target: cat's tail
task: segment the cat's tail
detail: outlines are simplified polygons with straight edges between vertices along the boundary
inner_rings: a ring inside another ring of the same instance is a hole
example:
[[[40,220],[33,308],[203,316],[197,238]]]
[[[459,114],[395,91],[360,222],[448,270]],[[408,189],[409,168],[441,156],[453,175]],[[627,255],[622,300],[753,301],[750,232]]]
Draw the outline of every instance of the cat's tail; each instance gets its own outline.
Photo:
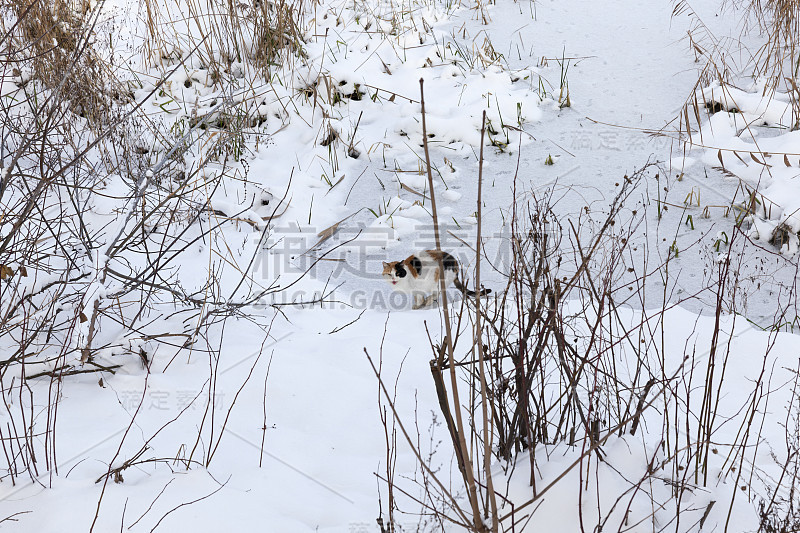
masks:
[[[457,289],[461,291],[464,295],[469,296],[474,296],[478,293],[475,291],[470,290],[457,278],[454,279],[454,284]],[[492,291],[489,289],[482,288],[479,294],[482,296],[490,294]]]

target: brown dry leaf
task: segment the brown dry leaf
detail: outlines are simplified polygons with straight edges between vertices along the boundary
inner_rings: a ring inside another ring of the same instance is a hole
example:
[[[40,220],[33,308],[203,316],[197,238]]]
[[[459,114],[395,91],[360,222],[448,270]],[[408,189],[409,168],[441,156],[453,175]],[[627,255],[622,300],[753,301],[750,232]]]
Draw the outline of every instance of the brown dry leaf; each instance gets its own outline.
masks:
[[[718,150],[718,158],[720,162],[724,169],[724,163],[722,153],[722,149]]]
[[[428,200],[429,198],[424,194],[420,192],[415,190],[403,183],[401,183],[401,188],[409,192],[417,195],[422,197],[424,199]]]
[[[734,149],[733,153],[745,166],[749,166],[749,165]]]
[[[750,151],[750,155],[753,160],[754,161],[758,164],[764,165],[765,163],[761,161],[756,157],[755,153],[751,152]]]
[[[25,266],[20,266],[19,271],[21,276],[23,277],[27,277],[28,275],[27,271]]]
[[[316,244],[319,244],[325,240],[331,237],[338,231],[339,225],[342,222],[340,221],[327,228],[317,234],[318,237],[321,237],[321,240]]]
[[[6,265],[0,265],[0,280],[4,280],[8,278],[9,277],[13,276],[13,272],[14,273],[12,269]]]
[[[88,319],[86,315],[82,312],[81,312],[79,316],[79,319],[81,323],[84,323],[89,320]]]
[[[345,179],[346,175],[343,174],[341,178],[335,183],[331,186],[328,192],[329,192],[339,184]],[[326,194],[327,196],[327,193]]]
[[[791,165],[789,161],[788,157],[785,153],[784,155],[784,163],[787,167],[791,167]]]
[[[691,126],[689,118],[688,109],[688,105],[684,107],[684,112],[685,128],[688,135],[690,144],[692,144]]]
[[[354,216],[357,212],[344,218],[325,229],[318,233],[317,236],[321,238],[312,247],[308,249],[305,253],[307,253],[317,248],[321,244],[330,238],[338,231],[341,224]]]

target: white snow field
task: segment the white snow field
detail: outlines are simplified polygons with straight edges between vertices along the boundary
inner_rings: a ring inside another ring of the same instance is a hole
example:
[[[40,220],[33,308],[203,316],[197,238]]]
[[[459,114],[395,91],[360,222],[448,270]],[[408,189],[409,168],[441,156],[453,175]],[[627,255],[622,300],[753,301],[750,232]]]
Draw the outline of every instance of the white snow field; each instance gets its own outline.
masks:
[[[756,52],[765,38],[744,4],[706,0],[679,2],[321,0],[316,3],[122,0],[3,7],[0,181],[0,530],[27,532],[192,531],[340,532],[479,531],[550,532],[787,532],[799,529],[800,393],[796,290],[800,227],[800,95],[795,84],[757,70]],[[459,259],[463,281],[493,290],[479,302],[453,289],[435,305],[416,311],[381,278],[382,265],[437,246]],[[709,59],[728,68],[721,80],[708,75]]]

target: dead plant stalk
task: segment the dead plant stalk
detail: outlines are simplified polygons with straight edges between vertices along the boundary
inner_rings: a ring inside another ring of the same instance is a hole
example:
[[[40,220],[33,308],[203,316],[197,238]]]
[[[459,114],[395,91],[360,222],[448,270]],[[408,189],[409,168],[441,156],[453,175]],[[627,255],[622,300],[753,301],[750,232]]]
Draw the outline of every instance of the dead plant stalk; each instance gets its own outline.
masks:
[[[455,415],[455,434],[454,445],[459,462],[459,466],[468,492],[469,499],[473,514],[473,525],[476,531],[485,531],[486,527],[483,523],[479,507],[475,480],[465,436],[458,390],[452,334],[444,276],[439,277],[442,308],[445,332],[453,405],[451,409]],[[420,77],[420,88],[423,143],[431,202],[435,242],[439,264],[439,272],[445,272],[442,258],[438,219],[431,163],[427,138],[424,92],[424,79]],[[441,368],[443,362],[440,356],[439,367]]]

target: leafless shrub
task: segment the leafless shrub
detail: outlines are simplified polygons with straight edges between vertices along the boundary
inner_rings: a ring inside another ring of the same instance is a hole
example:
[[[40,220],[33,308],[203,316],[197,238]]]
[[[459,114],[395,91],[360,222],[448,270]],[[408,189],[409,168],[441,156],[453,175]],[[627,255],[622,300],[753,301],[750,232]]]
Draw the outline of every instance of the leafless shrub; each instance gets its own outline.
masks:
[[[4,399],[0,407],[9,424],[0,429],[5,464],[0,477],[14,482],[22,476],[32,480],[45,472],[59,472],[55,443],[60,393],[70,375],[114,371],[124,364],[149,366],[159,346],[190,350],[210,357],[210,383],[215,383],[220,347],[209,342],[208,331],[235,317],[257,321],[247,309],[279,288],[274,283],[256,284],[249,274],[259,255],[265,252],[270,222],[286,208],[284,201],[262,206],[263,190],[248,184],[248,200],[270,210],[255,216],[247,203],[239,208],[215,206],[211,196],[228,179],[247,182],[247,170],[235,165],[246,148],[242,131],[250,123],[246,120],[224,125],[232,135],[240,134],[238,145],[222,134],[210,143],[204,134],[219,116],[210,113],[167,133],[151,122],[142,108],[198,48],[188,49],[185,57],[175,60],[146,94],[134,100],[92,47],[101,5],[35,1],[2,4],[0,127],[0,387]],[[238,279],[226,277],[233,284],[222,284],[222,274],[231,245],[225,240],[239,227],[256,231]],[[198,431],[197,439],[214,445],[180,464],[210,464],[228,418],[215,422],[213,411]],[[202,246],[213,247],[205,280],[185,280],[180,266]],[[109,467],[105,480],[121,476],[126,467],[155,459],[135,455]],[[229,99],[222,99],[213,111],[237,112]],[[183,320],[183,329],[167,324],[167,318]],[[48,384],[46,388],[30,386],[34,378]],[[286,9],[273,17],[295,16]],[[276,54],[262,61],[280,61]]]
[[[752,490],[752,472],[763,458],[764,419],[771,396],[774,364],[771,354],[779,327],[772,328],[765,351],[757,359],[761,367],[749,377],[747,388],[736,390],[736,406],[720,409],[724,398],[732,393],[724,378],[730,373],[735,316],[723,327],[723,318],[738,309],[743,292],[746,233],[736,224],[724,248],[710,261],[704,286],[685,298],[708,297],[713,305],[713,325],[690,334],[681,359],[664,328],[670,308],[682,302],[669,300],[668,288],[677,281],[671,270],[682,251],[673,243],[660,263],[653,266],[633,242],[646,216],[646,207],[634,201],[648,177],[659,183],[657,166],[648,165],[621,180],[617,195],[602,206],[589,206],[571,220],[556,215],[552,189],[526,195],[515,193],[517,200],[508,217],[512,229],[510,261],[489,266],[505,276],[505,287],[495,299],[461,300],[460,305],[442,308],[444,337],[431,340],[434,387],[460,475],[457,490],[445,486],[422,460],[419,444],[406,434],[405,443],[415,452],[424,475],[416,479],[426,494],[436,494],[421,505],[422,512],[435,511],[442,521],[456,523],[471,531],[515,531],[524,529],[549,491],[571,475],[578,480],[578,520],[605,529],[620,518],[620,530],[650,521],[663,527],[663,518],[694,531],[710,520],[731,530],[732,511],[740,502],[741,490],[733,490],[728,502],[712,500],[697,508],[694,493],[719,482]],[[607,458],[606,446],[622,440],[628,446],[642,434],[647,460],[634,474],[626,474],[625,489],[594,501],[586,489],[599,469],[616,468]],[[530,499],[510,501],[501,487],[503,476],[522,476],[530,482]],[[551,450],[571,456],[567,466],[544,477]],[[762,507],[763,522],[771,527],[787,523],[775,505]],[[794,289],[787,289],[774,323],[781,324],[795,304]],[[789,472],[773,483],[781,495],[794,490],[794,476]],[[652,512],[635,514],[635,525],[627,521],[635,500],[644,498]],[[720,428],[738,427],[720,447]],[[392,492],[408,494],[394,475]],[[477,265],[488,262],[479,240]],[[625,307],[652,307],[637,315]],[[392,405],[392,397],[382,383],[384,401]],[[661,294],[651,295],[653,284],[662,286]],[[487,448],[494,455],[488,463],[483,456]],[[387,441],[387,450],[404,445]],[[598,507],[588,517],[586,504]],[[691,340],[702,332],[703,342]],[[653,492],[653,485],[667,487]]]
[[[769,500],[762,498],[758,504],[759,526],[759,533],[789,533],[800,529],[800,509],[798,509],[798,495],[797,478],[800,473],[800,464],[798,464],[798,447],[794,446],[782,466],[781,474],[775,485],[768,487],[768,494]]]

